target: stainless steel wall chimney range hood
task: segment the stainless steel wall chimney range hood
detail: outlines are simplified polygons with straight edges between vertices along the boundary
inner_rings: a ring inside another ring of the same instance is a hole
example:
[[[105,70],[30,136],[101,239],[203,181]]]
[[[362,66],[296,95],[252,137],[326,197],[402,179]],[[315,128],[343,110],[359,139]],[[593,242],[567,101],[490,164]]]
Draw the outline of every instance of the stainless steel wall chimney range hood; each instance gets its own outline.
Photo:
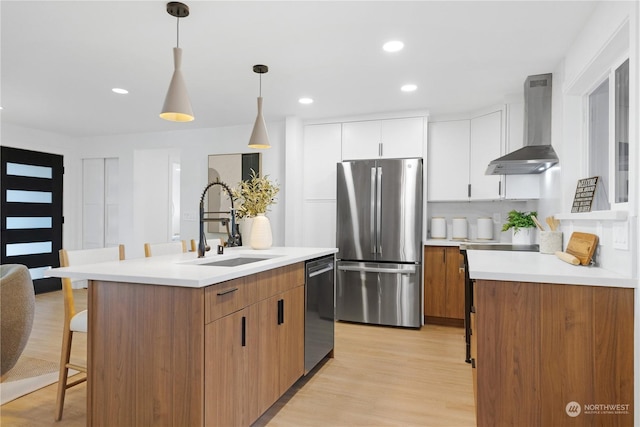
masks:
[[[551,110],[552,88],[552,74],[527,76],[524,86],[525,115],[524,120],[524,147],[490,162],[485,173],[487,175],[539,174],[559,162],[559,160],[551,144]]]

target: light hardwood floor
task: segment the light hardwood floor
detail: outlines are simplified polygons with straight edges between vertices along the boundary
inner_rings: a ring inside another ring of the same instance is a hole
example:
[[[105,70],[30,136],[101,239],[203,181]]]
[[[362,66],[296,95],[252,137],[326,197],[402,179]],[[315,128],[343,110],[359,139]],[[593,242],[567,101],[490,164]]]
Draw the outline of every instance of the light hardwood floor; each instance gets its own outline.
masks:
[[[464,342],[463,329],[428,325],[419,330],[369,326],[338,322],[336,326],[335,358],[325,361],[310,374],[300,380],[256,422],[253,426],[435,426],[470,427],[475,425],[475,418],[470,366],[464,362]],[[54,422],[56,383],[0,407],[0,426],[52,426],[85,426],[86,385],[82,384],[67,391],[67,397],[62,421]],[[36,296],[36,316],[33,333],[24,354],[49,360],[58,360],[61,345],[62,297],[60,291]],[[78,339],[74,354],[77,359],[82,355],[86,341]],[[77,291],[78,306],[86,300],[86,291]]]

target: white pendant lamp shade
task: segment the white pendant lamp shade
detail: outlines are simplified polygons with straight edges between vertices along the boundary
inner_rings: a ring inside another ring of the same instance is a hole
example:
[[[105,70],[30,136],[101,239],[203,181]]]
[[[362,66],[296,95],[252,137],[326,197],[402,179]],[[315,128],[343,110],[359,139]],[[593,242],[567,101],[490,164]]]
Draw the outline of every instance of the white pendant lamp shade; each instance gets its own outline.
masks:
[[[263,98],[258,96],[257,100],[258,106],[258,112],[249,143],[249,148],[262,149],[270,148],[271,146],[269,142],[266,126],[263,115],[262,110],[262,104]]]
[[[194,120],[194,116],[181,70],[182,48],[173,48],[174,60],[174,71],[167,93],[160,117],[166,120],[180,122],[186,122]]]
[[[262,108],[262,103],[263,99],[261,96],[261,78],[262,74],[267,73],[269,68],[265,65],[254,65],[252,70],[260,75],[260,88],[259,97],[257,98],[258,112],[253,129],[248,146],[255,149],[266,149],[271,148],[263,115]]]
[[[177,29],[176,46],[173,50],[174,62],[174,71],[166,96],[160,116],[163,119],[176,122],[186,122],[193,121],[194,117],[191,105],[181,69],[182,55],[182,50],[179,46],[179,27],[180,19],[189,16],[189,6],[180,2],[170,2],[166,4],[166,10],[168,14],[176,18]]]

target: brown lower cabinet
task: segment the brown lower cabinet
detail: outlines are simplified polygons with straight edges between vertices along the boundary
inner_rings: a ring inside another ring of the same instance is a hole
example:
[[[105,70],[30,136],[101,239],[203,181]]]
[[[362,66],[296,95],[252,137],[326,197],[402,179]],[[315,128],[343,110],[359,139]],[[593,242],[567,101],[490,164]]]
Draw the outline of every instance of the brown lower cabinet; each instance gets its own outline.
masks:
[[[472,336],[472,364],[478,426],[632,426],[634,417],[633,367],[634,363],[634,289],[594,286],[477,280],[474,286],[474,313],[471,318]]]
[[[461,327],[464,320],[464,283],[465,279],[463,258],[458,246],[424,246],[424,313],[428,323],[435,321],[447,319],[457,321]]]
[[[89,289],[90,329],[88,348],[88,426],[139,425],[188,426],[249,426],[304,374],[304,263],[298,263],[203,288],[192,288],[93,281]]]

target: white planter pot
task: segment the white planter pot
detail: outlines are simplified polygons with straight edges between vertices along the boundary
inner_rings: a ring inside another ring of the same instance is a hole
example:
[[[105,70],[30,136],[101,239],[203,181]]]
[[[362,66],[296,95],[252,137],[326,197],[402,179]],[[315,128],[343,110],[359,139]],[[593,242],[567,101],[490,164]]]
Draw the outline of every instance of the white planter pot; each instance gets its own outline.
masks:
[[[534,228],[519,228],[516,233],[516,230],[512,228],[512,244],[517,245],[531,245],[533,242],[534,232]]]
[[[254,249],[269,249],[272,245],[272,233],[269,219],[263,214],[258,214],[253,220],[250,235],[250,246]]]

